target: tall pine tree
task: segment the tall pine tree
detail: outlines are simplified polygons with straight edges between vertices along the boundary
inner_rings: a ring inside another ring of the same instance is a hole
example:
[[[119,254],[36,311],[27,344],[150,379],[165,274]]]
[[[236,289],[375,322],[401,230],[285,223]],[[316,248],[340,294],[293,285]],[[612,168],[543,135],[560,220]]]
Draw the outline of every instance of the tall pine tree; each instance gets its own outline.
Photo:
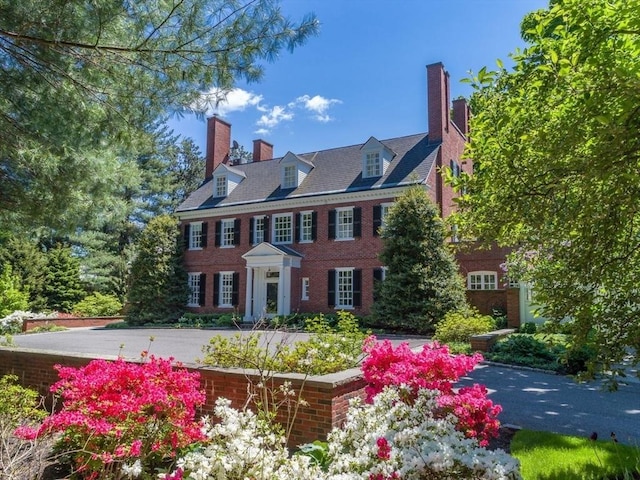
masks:
[[[47,303],[47,308],[68,313],[72,312],[73,308],[86,294],[80,278],[80,263],[78,259],[72,255],[71,248],[58,243],[56,246],[47,252],[47,257],[46,280],[44,287],[44,293]]]
[[[189,292],[187,282],[187,276],[182,264],[182,243],[176,219],[168,215],[162,215],[151,220],[141,235],[138,244],[137,254],[131,266],[126,321],[132,325],[141,325],[151,323],[170,323],[177,320],[185,310]]]
[[[466,303],[463,281],[458,272],[458,267],[453,256],[445,244],[446,237],[443,222],[439,217],[436,206],[432,203],[422,186],[412,186],[394,203],[387,216],[381,234],[384,244],[380,257],[383,264],[387,267],[385,279],[377,285],[377,294],[373,309],[376,323],[391,328],[424,333],[432,332],[435,325],[447,312],[465,307]]]

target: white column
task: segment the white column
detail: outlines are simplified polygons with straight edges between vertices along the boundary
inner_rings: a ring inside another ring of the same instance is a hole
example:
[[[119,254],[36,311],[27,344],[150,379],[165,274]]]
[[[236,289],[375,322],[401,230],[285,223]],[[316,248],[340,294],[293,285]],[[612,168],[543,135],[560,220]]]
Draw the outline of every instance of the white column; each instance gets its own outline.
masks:
[[[252,300],[253,294],[253,268],[248,266],[247,267],[246,295],[245,298],[245,311],[244,322],[253,322],[253,304]]]
[[[278,298],[277,315],[285,315],[285,291],[284,272],[284,268],[281,264],[279,267],[278,288]]]
[[[291,313],[291,267],[287,265],[284,269],[283,292],[283,314],[287,315]]]

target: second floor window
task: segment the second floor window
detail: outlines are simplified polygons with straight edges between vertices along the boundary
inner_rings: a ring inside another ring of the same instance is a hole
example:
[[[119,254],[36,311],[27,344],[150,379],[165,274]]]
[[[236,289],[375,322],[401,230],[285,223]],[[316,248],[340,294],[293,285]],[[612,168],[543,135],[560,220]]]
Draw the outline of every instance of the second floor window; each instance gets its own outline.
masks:
[[[191,223],[189,227],[189,249],[199,249],[203,248],[203,222],[197,222],[195,223]]]
[[[310,242],[314,240],[313,229],[313,212],[301,212],[299,222],[300,234],[299,238],[300,242]]]
[[[337,210],[336,227],[336,239],[353,239],[353,209],[343,209]]]
[[[279,214],[273,216],[273,243],[277,244],[292,243],[292,214]]]
[[[252,244],[257,245],[265,241],[266,241],[265,234],[267,223],[267,219],[264,215],[259,217],[254,217],[252,220],[252,232],[251,230]]]
[[[227,220],[222,220],[221,235],[221,240],[220,247],[230,247],[234,245],[234,219],[229,219]]]

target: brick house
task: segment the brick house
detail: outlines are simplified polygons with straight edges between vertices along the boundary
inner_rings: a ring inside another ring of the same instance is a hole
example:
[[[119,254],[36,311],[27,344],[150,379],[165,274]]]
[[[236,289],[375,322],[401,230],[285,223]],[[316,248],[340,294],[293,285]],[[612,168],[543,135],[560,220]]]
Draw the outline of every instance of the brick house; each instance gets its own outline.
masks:
[[[368,314],[372,305],[374,282],[383,278],[384,270],[378,258],[382,245],[379,233],[387,209],[407,186],[417,183],[424,186],[433,201],[439,205],[442,217],[446,218],[453,209],[454,192],[443,181],[438,169],[446,166],[457,172],[472,170],[472,161],[462,159],[468,129],[469,109],[465,99],[455,100],[450,108],[448,74],[441,63],[427,65],[428,120],[429,132],[382,140],[371,137],[361,144],[302,154],[289,152],[280,158],[273,158],[273,146],[262,140],[254,140],[252,160],[235,159],[236,150],[231,143],[231,125],[216,116],[208,119],[205,182],[180,205],[176,212],[182,226],[186,246],[185,263],[191,288],[190,309],[199,312],[241,312],[246,322],[273,315],[284,315],[294,312],[332,312],[345,308],[360,316]],[[460,263],[471,293],[491,290],[496,299],[490,301],[485,311],[497,302],[506,307],[506,296],[499,284],[499,265],[505,259],[480,253],[483,259],[470,255]]]

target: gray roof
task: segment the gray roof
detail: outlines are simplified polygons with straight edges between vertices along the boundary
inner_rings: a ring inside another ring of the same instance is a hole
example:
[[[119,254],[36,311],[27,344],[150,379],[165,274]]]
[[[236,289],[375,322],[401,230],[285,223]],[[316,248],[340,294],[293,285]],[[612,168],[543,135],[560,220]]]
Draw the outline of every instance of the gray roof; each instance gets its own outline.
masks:
[[[425,180],[434,166],[440,143],[430,143],[426,133],[380,141],[395,154],[386,173],[382,177],[362,178],[362,144],[297,155],[301,158],[312,163],[314,167],[298,188],[288,189],[280,189],[280,158],[265,161],[234,165],[234,169],[244,173],[246,177],[228,196],[221,198],[213,198],[213,180],[206,181],[177,208],[177,212],[220,207],[242,204],[324,195],[334,193],[343,193],[395,187],[401,185]]]

